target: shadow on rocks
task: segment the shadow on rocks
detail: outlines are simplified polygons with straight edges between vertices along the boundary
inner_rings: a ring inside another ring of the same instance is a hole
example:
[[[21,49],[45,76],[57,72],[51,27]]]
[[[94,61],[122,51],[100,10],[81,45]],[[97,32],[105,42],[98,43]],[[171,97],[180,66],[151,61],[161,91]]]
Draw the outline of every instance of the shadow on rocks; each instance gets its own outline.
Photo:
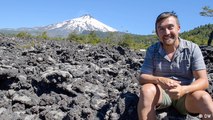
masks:
[[[105,105],[98,111],[98,117],[102,120],[102,119],[119,120],[138,120],[137,109],[137,104],[139,99],[137,95],[133,93],[127,92],[126,93],[122,93],[118,99],[118,100]]]

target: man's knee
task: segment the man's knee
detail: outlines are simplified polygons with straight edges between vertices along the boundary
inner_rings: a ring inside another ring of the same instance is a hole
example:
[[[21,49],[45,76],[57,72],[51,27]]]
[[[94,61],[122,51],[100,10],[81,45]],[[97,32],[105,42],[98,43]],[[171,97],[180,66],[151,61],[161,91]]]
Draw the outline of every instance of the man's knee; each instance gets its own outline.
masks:
[[[140,92],[140,102],[143,103],[144,106],[151,106],[149,105],[155,106],[159,103],[160,97],[160,90],[159,86],[152,84],[148,83],[150,84],[146,84],[142,85]]]
[[[211,98],[210,94],[205,91],[197,91],[193,92],[193,93],[188,95],[187,98],[188,103],[197,103],[197,102],[206,104],[207,103],[212,102],[212,98]]]
[[[159,87],[158,89],[157,85],[151,84],[145,84],[143,85],[142,85],[140,90],[140,94],[144,96],[155,96],[157,94]]]
[[[212,99],[209,93],[208,93],[204,91],[205,92],[201,94],[200,100],[204,102],[204,103],[208,103],[212,101]]]
[[[192,93],[187,95],[186,100],[185,106],[188,112],[193,113],[200,113],[207,112],[206,110],[208,109],[206,108],[211,109],[212,109],[213,106],[212,99],[209,93],[205,91],[201,91],[203,90],[200,91],[196,91]]]
[[[211,100],[211,96],[209,95],[210,94],[205,91],[197,91],[195,92],[194,92],[190,95],[192,99],[200,100],[204,101],[207,100]]]

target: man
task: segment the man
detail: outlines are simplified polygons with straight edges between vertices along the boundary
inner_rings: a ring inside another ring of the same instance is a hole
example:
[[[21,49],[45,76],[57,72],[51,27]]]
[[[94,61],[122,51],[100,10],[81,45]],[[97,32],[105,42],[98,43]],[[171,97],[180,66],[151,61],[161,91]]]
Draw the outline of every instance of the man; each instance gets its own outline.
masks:
[[[186,115],[187,114],[195,115],[202,114],[209,117],[203,117],[203,119],[213,120],[213,104],[211,96],[204,90],[209,86],[207,75],[206,68],[201,51],[198,45],[189,41],[179,38],[180,28],[180,24],[177,15],[173,12],[163,12],[157,17],[155,25],[156,33],[160,41],[153,45],[148,48],[144,62],[141,68],[141,74],[138,82],[142,85],[140,92],[140,96],[138,104],[138,115],[140,120],[156,120],[155,110],[164,108],[172,105],[178,111],[182,114]]]

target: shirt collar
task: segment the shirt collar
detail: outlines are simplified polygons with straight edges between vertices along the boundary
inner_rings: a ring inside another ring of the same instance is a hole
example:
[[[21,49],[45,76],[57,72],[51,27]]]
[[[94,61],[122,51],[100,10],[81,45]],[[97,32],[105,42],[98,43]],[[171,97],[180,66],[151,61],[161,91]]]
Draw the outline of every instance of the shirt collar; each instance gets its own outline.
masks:
[[[183,39],[179,37],[178,39],[179,41],[179,45],[176,52],[179,53],[185,49],[185,48],[189,48],[188,47],[185,43],[184,45],[184,40]],[[162,46],[161,42],[159,42],[158,46],[159,50],[158,51],[160,54],[162,56],[166,59],[170,61],[169,58],[168,59],[165,51]]]
[[[185,48],[189,48],[188,47],[185,43],[184,45],[183,39],[179,37],[179,45],[178,49],[181,51],[185,49]]]

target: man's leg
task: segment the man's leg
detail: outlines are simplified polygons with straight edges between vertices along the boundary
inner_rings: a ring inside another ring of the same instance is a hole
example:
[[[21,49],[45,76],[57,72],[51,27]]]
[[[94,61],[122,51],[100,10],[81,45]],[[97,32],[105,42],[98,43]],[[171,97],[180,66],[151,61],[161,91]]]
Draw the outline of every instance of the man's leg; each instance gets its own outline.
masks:
[[[186,96],[185,105],[187,111],[191,113],[201,113],[203,117],[202,120],[212,120],[213,118],[213,102],[211,96],[205,91],[198,91],[191,93]]]
[[[138,104],[138,112],[139,120],[155,120],[156,118],[155,108],[157,104],[159,104],[162,100],[162,90],[159,86],[152,84],[144,84],[141,88],[140,92],[140,96]]]

